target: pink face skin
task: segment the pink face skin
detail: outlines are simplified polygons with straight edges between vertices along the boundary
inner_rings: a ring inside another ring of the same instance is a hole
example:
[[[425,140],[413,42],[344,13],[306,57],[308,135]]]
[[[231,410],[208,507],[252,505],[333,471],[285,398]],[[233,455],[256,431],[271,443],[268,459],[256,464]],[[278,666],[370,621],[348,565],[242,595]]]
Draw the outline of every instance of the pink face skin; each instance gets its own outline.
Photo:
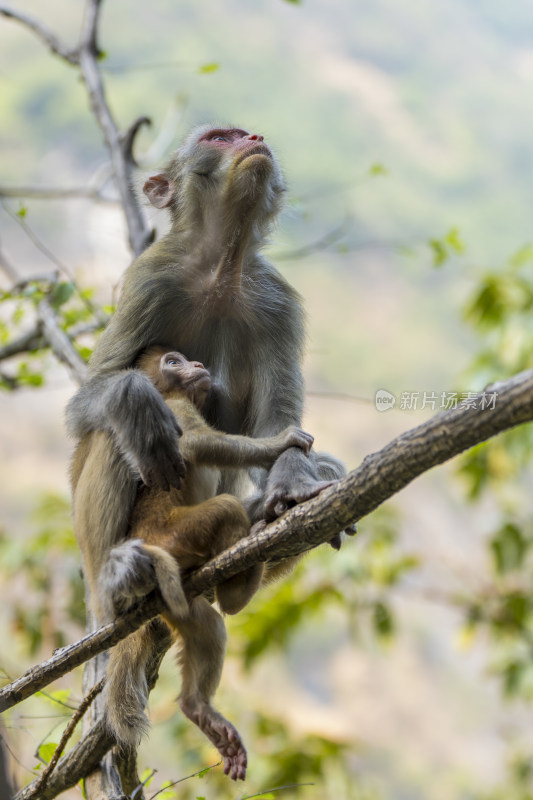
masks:
[[[264,142],[263,135],[251,134],[241,129],[231,129],[217,128],[208,131],[200,137],[199,142],[205,142],[212,146],[229,150],[233,150],[234,152],[243,151],[243,159],[248,155],[258,154],[272,157],[270,149]]]

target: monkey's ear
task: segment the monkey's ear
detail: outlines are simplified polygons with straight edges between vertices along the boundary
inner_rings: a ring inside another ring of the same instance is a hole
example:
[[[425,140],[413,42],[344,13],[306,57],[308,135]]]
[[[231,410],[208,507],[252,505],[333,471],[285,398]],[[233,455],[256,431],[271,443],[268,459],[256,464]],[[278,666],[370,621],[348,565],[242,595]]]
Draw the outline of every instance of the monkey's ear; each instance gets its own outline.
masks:
[[[167,177],[164,173],[160,173],[149,178],[145,183],[143,187],[143,191],[154,206],[160,209],[169,206],[173,200],[175,187],[173,182],[169,181]]]

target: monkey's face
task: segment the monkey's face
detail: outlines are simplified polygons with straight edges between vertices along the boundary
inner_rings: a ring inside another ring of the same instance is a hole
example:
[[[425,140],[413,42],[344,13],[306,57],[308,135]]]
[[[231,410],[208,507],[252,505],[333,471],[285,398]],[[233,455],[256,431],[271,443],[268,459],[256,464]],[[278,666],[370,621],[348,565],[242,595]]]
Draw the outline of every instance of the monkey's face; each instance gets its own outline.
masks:
[[[203,405],[212,386],[212,380],[209,372],[202,363],[195,361],[190,361],[181,353],[174,351],[166,353],[161,357],[160,364],[161,375],[167,391],[174,389],[182,390],[191,401],[200,409]]]
[[[217,170],[225,172],[231,164],[236,167],[248,159],[254,159],[248,162],[247,167],[261,164],[260,168],[271,173],[274,167],[274,160],[273,155],[262,135],[250,134],[241,129],[233,128],[212,128],[199,136],[197,147],[198,158],[206,163],[206,168],[213,172]]]
[[[144,190],[151,202],[158,208],[170,207],[175,219],[205,219],[207,209],[226,217],[234,209],[236,213],[249,215],[257,221],[260,238],[266,234],[273,220],[280,210],[285,184],[278,164],[269,146],[265,143],[262,135],[248,133],[243,128],[202,126],[191,133],[181,148],[175,153],[163,173],[153,176],[145,183]],[[240,208],[244,200],[245,209]]]

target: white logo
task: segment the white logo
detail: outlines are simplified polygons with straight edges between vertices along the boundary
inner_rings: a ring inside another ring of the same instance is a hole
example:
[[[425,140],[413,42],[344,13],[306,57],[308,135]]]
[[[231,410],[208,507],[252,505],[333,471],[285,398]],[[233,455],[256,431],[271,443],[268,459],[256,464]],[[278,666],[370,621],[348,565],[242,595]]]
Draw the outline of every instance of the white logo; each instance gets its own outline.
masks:
[[[396,402],[396,398],[393,394],[386,390],[381,389],[376,392],[375,399],[375,406],[377,410],[381,412],[389,410],[393,408]]]

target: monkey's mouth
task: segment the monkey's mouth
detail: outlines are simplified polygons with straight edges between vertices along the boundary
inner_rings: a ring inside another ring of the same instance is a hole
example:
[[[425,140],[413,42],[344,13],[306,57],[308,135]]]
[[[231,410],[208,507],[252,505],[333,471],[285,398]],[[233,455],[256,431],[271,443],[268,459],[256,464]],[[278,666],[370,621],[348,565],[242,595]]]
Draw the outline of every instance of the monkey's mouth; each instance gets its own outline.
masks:
[[[210,374],[207,370],[197,370],[197,372],[192,385],[195,392],[203,392],[207,393],[211,388],[212,384],[212,380]]]
[[[258,143],[257,145],[252,145],[248,147],[241,153],[237,156],[235,160],[235,164],[237,165],[241,163],[248,158],[252,156],[258,156],[256,155],[265,156],[271,160],[272,160],[272,154],[268,146],[262,143]]]

